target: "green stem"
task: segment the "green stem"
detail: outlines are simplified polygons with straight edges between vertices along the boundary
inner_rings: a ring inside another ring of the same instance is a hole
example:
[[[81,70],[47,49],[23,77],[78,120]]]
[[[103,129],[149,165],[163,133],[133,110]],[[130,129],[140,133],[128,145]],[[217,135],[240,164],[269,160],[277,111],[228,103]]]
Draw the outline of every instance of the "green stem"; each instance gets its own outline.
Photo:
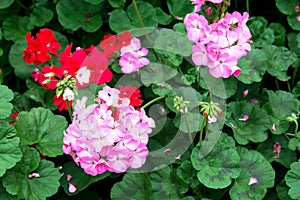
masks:
[[[152,44],[151,40],[146,30],[145,29],[145,28],[142,18],[140,14],[135,0],[132,0],[132,2],[134,6],[137,16],[141,25],[143,29],[147,39],[150,44]]]
[[[291,89],[289,81],[287,81],[288,90],[291,94]]]
[[[196,84],[196,88],[198,92],[200,88],[199,89],[200,85],[200,74],[201,76],[200,70],[200,66],[197,66],[197,73]]]
[[[207,118],[206,116],[203,120],[201,127],[201,129],[199,139],[199,143],[201,146],[203,135],[204,127],[206,124]]]
[[[279,90],[279,84],[277,78],[275,76],[275,82],[277,90]]]
[[[186,116],[186,115],[187,114],[183,113],[184,118],[188,132],[188,134],[190,142],[192,145],[193,147],[193,140],[190,129],[188,123]]]
[[[70,103],[67,99],[66,102],[68,109],[69,116],[72,122],[72,112],[71,108]]]
[[[158,97],[154,99],[153,99],[147,103],[143,106],[141,108],[145,109],[147,107],[153,103],[161,99],[165,98],[165,96],[160,96]]]
[[[299,69],[299,65],[298,65],[295,70],[293,74],[292,81],[292,87],[296,86],[295,85],[295,82],[297,74]]]
[[[250,15],[250,11],[249,0],[246,0],[246,9],[249,15]]]
[[[293,133],[297,134],[298,130],[298,123],[299,122],[295,121],[295,132]]]
[[[286,135],[290,136],[295,137],[295,134],[290,133],[286,133]]]
[[[26,7],[18,0],[16,2],[23,8],[26,10],[30,10],[30,9]]]
[[[289,142],[290,139],[286,133],[283,134]]]

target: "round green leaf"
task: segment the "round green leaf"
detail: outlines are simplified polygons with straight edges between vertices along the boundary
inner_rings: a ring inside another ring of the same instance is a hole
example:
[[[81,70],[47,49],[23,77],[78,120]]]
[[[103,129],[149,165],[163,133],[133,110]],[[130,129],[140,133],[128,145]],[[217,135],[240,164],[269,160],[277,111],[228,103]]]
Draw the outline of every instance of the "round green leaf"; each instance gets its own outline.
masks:
[[[272,128],[272,124],[275,124],[276,130],[277,131],[272,131],[273,134],[281,134],[286,132],[289,127],[289,122],[285,119],[293,113],[297,113],[300,105],[299,100],[298,100],[290,93],[283,91],[279,90],[275,92],[271,91],[267,91],[268,93],[268,98],[269,98],[268,102],[264,107],[264,111],[265,109],[271,118],[271,124],[269,128],[270,129]]]
[[[277,183],[276,189],[278,198],[281,200],[292,200],[288,194],[289,187],[286,184],[285,180],[282,180],[278,185]]]
[[[9,7],[12,3],[13,5],[14,0],[2,0],[0,4],[0,9],[3,9]]]
[[[245,101],[240,102],[233,102],[228,105],[228,111],[227,120],[226,124],[232,128],[234,136],[238,143],[243,145],[248,144],[249,141],[256,142],[262,142],[266,140],[268,135],[266,131],[271,127],[269,116],[267,114],[258,104],[251,104]],[[243,119],[244,115],[248,115],[249,119],[245,121]]]
[[[187,39],[186,35],[182,34],[171,29],[162,29],[156,32],[157,35],[154,44],[154,48],[157,49],[165,51],[185,57],[191,56],[192,52],[192,43]]]
[[[266,161],[264,157],[259,153],[257,151],[249,150],[243,147],[238,147],[237,150],[239,155],[241,159],[240,161],[241,173],[236,179],[233,186],[230,190],[229,193],[232,200],[246,200],[263,199],[267,191],[267,188],[270,188],[274,186],[275,173],[270,163]],[[249,185],[250,177],[256,178],[258,182],[254,184]]]
[[[34,8],[30,16],[30,22],[36,26],[43,26],[47,23],[50,22],[54,15],[52,11],[52,10],[49,9],[45,7],[34,7]]]
[[[126,173],[121,182],[116,183],[112,188],[111,193],[111,198],[112,200],[129,199],[133,200],[150,199],[151,191],[152,191],[151,186],[150,177],[145,173],[140,173],[136,174],[130,173]]]
[[[266,63],[267,59],[266,55],[263,50],[257,48],[253,48],[247,55],[243,57],[238,61],[238,66],[242,69],[241,74],[236,78],[240,81],[246,84],[250,84],[254,82],[261,82],[266,70],[266,66],[265,61]]]
[[[187,14],[192,12],[194,8],[194,6],[195,5],[191,4],[190,0],[179,0],[181,1],[175,0],[167,0],[167,5],[170,12],[173,16],[174,17],[183,17]]]
[[[158,25],[156,14],[156,12],[152,5],[149,3],[141,1],[137,1],[136,4],[144,25],[144,27],[157,27]],[[128,17],[129,17],[134,28],[143,28],[143,27],[140,21],[133,4],[130,4],[128,7],[127,11]]]
[[[30,23],[29,17],[26,16],[24,17],[13,15],[5,20],[3,23],[3,34],[6,40],[11,40],[15,42],[18,40],[23,39],[24,39],[25,34],[31,31],[34,27],[34,25]],[[20,50],[23,51],[23,50],[24,49]]]
[[[200,159],[200,151],[199,146],[193,149],[191,156],[192,166],[198,171],[197,176],[200,182],[204,184],[205,186],[210,188],[217,189],[224,188],[230,185],[232,181],[232,178],[237,178],[239,175],[241,170],[240,167],[240,158],[236,150],[235,143],[233,139],[229,136],[224,133],[223,132],[220,136],[218,141],[209,154]]]
[[[166,167],[164,168],[150,173],[150,176],[152,188],[152,192],[151,199],[178,199],[180,198],[180,194],[183,194],[187,192],[188,188],[186,184],[178,181],[172,176],[174,175],[175,177],[176,173],[175,175],[170,167]]]
[[[8,102],[11,101],[13,99],[14,95],[12,91],[6,86],[4,85],[0,85],[0,119],[4,119],[8,117],[10,115],[13,108],[13,105],[10,103]]]
[[[52,157],[63,154],[62,150],[64,133],[67,126],[67,121],[63,116],[59,115],[54,115],[50,110],[43,108],[34,108],[29,112],[20,112],[17,121],[14,125],[17,131],[17,135],[19,136],[21,141],[21,145],[30,145],[35,144],[36,146],[43,155]]]
[[[281,163],[281,164],[287,168],[289,168],[291,163],[292,163],[297,160],[296,153],[296,152],[289,149],[288,146],[288,142],[286,138],[282,135],[271,135],[265,142],[261,143],[259,143],[257,150],[258,151],[264,155],[264,156],[268,162],[273,162],[273,161]],[[272,151],[274,150],[273,146],[277,141],[280,145],[281,152],[277,155],[277,153]],[[280,156],[278,157],[274,157],[277,156]]]
[[[19,147],[19,138],[17,137],[11,137],[11,135],[15,134],[15,129],[6,122],[1,120],[0,125],[0,174],[0,178],[6,171],[6,170],[11,168],[21,159],[22,155],[21,149]]]
[[[291,168],[287,173],[285,177],[286,184],[290,187],[288,194],[289,194],[292,199],[300,199],[300,193],[299,189],[300,185],[300,161],[292,163]]]
[[[110,173],[108,172],[95,176],[91,176],[91,175],[85,173],[82,168],[78,167],[74,162],[69,162],[65,164],[64,163],[63,169],[62,169],[64,173],[60,180],[61,184],[61,185],[64,189],[65,193],[66,193],[69,195],[75,195],[79,193],[81,191],[85,189],[91,184],[95,182],[103,179],[110,175]],[[70,193],[68,189],[69,185],[69,183],[74,183],[76,186],[76,192],[72,193]],[[71,180],[68,181],[67,179],[67,175],[71,175],[72,176]]]
[[[278,23],[272,23],[269,25],[269,29],[270,27],[274,32],[275,38],[274,45],[280,46],[284,46],[285,45],[286,35],[286,30],[284,26],[282,24]]]
[[[166,25],[167,25],[171,22],[173,18],[169,15],[164,12],[160,7],[156,7],[155,9],[157,18],[159,24]]]
[[[0,199],[7,200],[18,200],[17,196],[14,196],[8,193],[4,187],[3,188],[2,184],[0,184]],[[0,182],[2,183],[2,181],[0,178]]]
[[[287,19],[288,20],[288,24],[292,27],[291,28],[297,31],[300,31],[300,24],[298,20],[297,19],[297,15],[289,15]]]
[[[109,20],[109,25],[111,29],[117,33],[120,33],[126,30],[131,30],[133,27],[129,18],[127,14],[124,10],[119,9],[115,9],[111,14]]]
[[[122,8],[126,2],[126,0],[108,0],[108,1],[113,8]]]
[[[297,0],[276,0],[276,5],[280,12],[284,13],[282,14],[290,15],[295,13],[295,6],[299,5],[299,1]]]
[[[23,57],[23,50],[27,47],[27,43],[25,39],[24,40],[20,40],[18,41],[14,44],[12,46],[9,53],[9,61],[11,65],[14,69],[16,76],[17,76],[22,79],[31,78],[31,75],[35,67],[34,65],[29,65],[22,59]]]
[[[86,2],[92,4],[97,5],[105,1],[103,0],[83,0]]]
[[[177,175],[184,183],[188,184],[193,188],[199,185],[201,183],[198,180],[197,176],[197,172],[193,167],[191,162],[187,160],[183,161],[185,162],[180,163],[182,164],[177,168]]]
[[[58,170],[51,161],[43,160],[40,161],[39,154],[36,150],[25,146],[22,150],[23,152],[23,156],[20,162],[18,162],[16,166],[8,171],[3,178],[3,184],[6,189],[9,193],[13,195],[17,195],[19,199],[45,199],[50,196],[54,194],[58,191],[60,174]],[[32,173],[38,173],[39,177],[28,178],[28,175]]]
[[[296,32],[292,32],[287,35],[288,42],[288,46],[290,50],[298,55],[300,55],[300,33],[297,34]]]
[[[290,65],[292,65],[297,59],[297,55],[294,53],[290,51],[285,47],[279,47],[272,45],[268,45],[263,47],[263,49],[266,54],[267,60],[266,65],[268,73],[269,73],[273,76],[282,81],[286,81],[290,78],[286,73]]]
[[[88,32],[94,32],[100,28],[102,24],[102,15],[101,17],[102,4],[100,4],[96,6],[92,4],[87,3],[82,0],[61,0],[56,6],[56,10],[58,15],[58,19],[62,26],[67,29],[74,31],[78,30],[80,28]]]

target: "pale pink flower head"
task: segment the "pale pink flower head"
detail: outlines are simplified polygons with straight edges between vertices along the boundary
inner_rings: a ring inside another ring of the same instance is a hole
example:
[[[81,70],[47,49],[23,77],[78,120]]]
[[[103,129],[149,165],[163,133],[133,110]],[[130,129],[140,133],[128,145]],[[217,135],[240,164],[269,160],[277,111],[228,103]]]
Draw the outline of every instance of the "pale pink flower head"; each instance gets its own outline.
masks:
[[[297,16],[296,19],[299,23],[300,21],[300,16]]]
[[[243,118],[238,119],[241,121],[248,121],[249,117],[246,113],[243,117]]]
[[[296,11],[294,12],[298,12],[296,13],[300,12],[300,8],[298,4],[297,6],[295,6],[294,10]]]
[[[249,92],[248,88],[247,90],[244,90],[242,94],[243,98],[247,97]]]

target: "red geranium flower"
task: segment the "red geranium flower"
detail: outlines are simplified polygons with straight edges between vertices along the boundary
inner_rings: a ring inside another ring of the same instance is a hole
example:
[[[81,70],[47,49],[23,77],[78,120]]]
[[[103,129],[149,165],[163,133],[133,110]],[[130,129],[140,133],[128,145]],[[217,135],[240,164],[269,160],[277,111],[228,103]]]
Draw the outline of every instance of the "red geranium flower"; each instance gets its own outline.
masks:
[[[140,90],[139,90],[136,88],[131,86],[127,86],[123,87],[124,86],[117,86],[120,88],[120,92],[119,97],[122,98],[126,98],[130,99],[130,105],[134,106],[132,107],[138,106],[142,104],[143,100],[139,99],[141,98]]]
[[[54,95],[54,105],[57,106],[59,111],[66,110],[68,110],[68,106],[66,100],[64,100],[62,96],[56,97],[58,96]],[[72,101],[69,101],[71,108],[72,106]]]
[[[57,56],[57,50],[61,49],[60,48],[60,45],[58,41],[57,41],[55,36],[52,30],[45,28],[44,29],[40,29],[39,33],[36,34],[37,39],[44,44],[50,53],[56,56]]]

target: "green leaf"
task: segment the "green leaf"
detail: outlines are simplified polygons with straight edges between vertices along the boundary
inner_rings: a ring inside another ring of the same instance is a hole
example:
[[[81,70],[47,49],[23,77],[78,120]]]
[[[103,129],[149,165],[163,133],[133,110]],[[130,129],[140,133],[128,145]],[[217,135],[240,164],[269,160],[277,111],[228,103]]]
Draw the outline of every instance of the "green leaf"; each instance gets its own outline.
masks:
[[[277,183],[276,189],[278,198],[281,200],[292,200],[288,194],[289,187],[286,184],[285,180],[282,180],[278,185]]]
[[[299,31],[300,31],[300,25],[297,19],[297,15],[293,14],[295,15],[289,15],[287,19],[288,20],[288,24],[290,25],[292,29]]]
[[[63,116],[59,115],[54,115],[50,110],[43,108],[34,108],[29,112],[20,112],[17,121],[14,125],[17,131],[17,135],[19,136],[21,141],[21,145],[29,145],[36,144],[36,147],[43,155],[52,157],[63,154],[62,150],[64,133],[67,126],[67,122]]]
[[[141,17],[144,25],[144,27],[152,27],[154,28],[158,26],[157,18],[156,16],[156,12],[152,5],[149,3],[141,1],[137,1],[139,2],[136,2],[138,11],[139,11]],[[128,17],[129,17],[134,28],[143,28],[143,26],[142,26],[133,4],[130,4],[128,7],[127,11]]]
[[[0,121],[0,158],[1,162],[0,169],[0,178],[7,171],[5,170],[12,168],[21,159],[22,155],[21,149],[19,147],[19,138],[17,137],[11,137],[12,133],[14,136],[15,132],[15,129],[8,124],[8,123],[4,121]]]
[[[65,164],[64,163],[63,169],[64,175],[60,178],[61,185],[64,189],[65,193],[69,195],[75,195],[79,193],[80,191],[84,190],[91,184],[95,182],[103,179],[110,175],[110,173],[108,172],[95,176],[91,176],[91,175],[85,173],[82,168],[78,167],[74,162],[69,162]],[[70,193],[68,189],[69,185],[69,183],[74,183],[76,186],[76,192],[72,193]],[[67,178],[67,175],[71,175],[72,177],[68,182]]]
[[[299,108],[299,101],[290,93],[283,91],[279,90],[275,92],[271,91],[267,91],[269,100],[267,104],[263,107],[271,117],[271,124],[274,124],[276,128],[276,131],[272,131],[273,134],[281,134],[286,132],[289,126],[289,122],[285,119],[293,113],[297,113]],[[268,128],[271,129],[271,126]]]
[[[228,105],[227,116],[227,120],[226,124],[232,128],[236,141],[240,144],[244,145],[249,143],[249,141],[256,142],[262,142],[266,140],[268,135],[266,130],[272,127],[270,120],[266,112],[257,104],[251,104],[245,101],[240,102],[233,102]],[[246,115],[248,115],[249,119],[245,121],[241,119]]]
[[[157,32],[158,35],[155,40],[154,45],[154,49],[157,49],[167,51],[185,57],[190,56],[192,53],[192,43],[187,39],[186,35],[183,34],[175,31],[171,29],[162,29]]]
[[[264,51],[260,49],[254,48],[247,55],[243,57],[238,61],[238,65],[242,70],[241,74],[237,77],[238,80],[246,84],[250,84],[254,82],[261,82],[264,75],[266,71],[266,67],[265,62],[268,60]]]
[[[180,163],[182,164],[177,168],[177,175],[181,180],[187,184],[188,184],[193,188],[197,187],[200,183],[197,177],[197,172],[193,167],[191,162],[187,160],[183,161],[185,162]]]
[[[153,83],[155,84],[159,84],[167,81],[171,79],[177,75],[178,74],[177,70],[174,69],[168,66],[163,65],[158,63],[150,63],[148,66],[141,69],[141,79],[144,85],[148,86],[149,85]]]
[[[197,176],[200,182],[204,184],[206,187],[216,189],[224,188],[230,185],[232,181],[232,178],[237,178],[239,175],[241,170],[240,167],[240,158],[236,150],[235,143],[233,139],[229,136],[222,132],[218,141],[209,154],[201,158],[199,146],[193,149],[191,156],[192,166],[198,171]]]
[[[167,5],[170,12],[173,16],[174,17],[183,17],[187,14],[192,12],[194,8],[194,6],[195,5],[191,4],[190,0],[180,0],[182,1],[174,0],[167,0]]]
[[[282,135],[271,135],[265,142],[261,143],[259,143],[257,150],[258,151],[264,155],[264,156],[269,163],[270,161],[270,163],[274,161],[280,163],[287,168],[289,168],[291,163],[292,163],[297,160],[296,153],[296,152],[289,149],[288,146],[288,140]],[[272,150],[274,150],[273,146],[277,141],[280,145],[281,152],[277,155],[278,154]],[[274,156],[279,156],[278,158]]]
[[[286,184],[290,187],[288,193],[292,199],[299,199],[300,197],[300,193],[299,189],[300,185],[300,161],[299,161],[291,164],[291,168],[287,173],[285,177]]]
[[[285,28],[282,24],[278,23],[272,23],[268,26],[273,30],[275,36],[275,40],[273,44],[277,46],[285,46],[286,29]]]
[[[273,76],[282,81],[286,81],[290,78],[286,73],[290,65],[292,65],[297,59],[297,55],[294,53],[290,51],[285,47],[279,47],[272,45],[268,45],[263,47],[263,49],[266,54],[267,58],[267,60],[266,64],[268,73],[269,73]]]
[[[34,28],[33,24],[30,23],[29,17],[26,16],[24,17],[14,15],[6,19],[3,23],[3,28],[2,26],[3,32],[3,34],[6,40],[11,40],[15,42],[18,40],[23,39],[25,38],[25,34],[29,32]],[[21,52],[23,50],[22,48]]]
[[[8,102],[11,101],[13,99],[14,95],[12,91],[6,86],[4,85],[0,85],[0,119],[4,119],[8,117],[10,115],[13,108],[13,105],[10,103]]]
[[[11,65],[14,69],[15,75],[22,79],[31,78],[31,75],[35,67],[34,65],[29,65],[22,59],[23,57],[23,50],[27,47],[27,43],[25,39],[24,40],[20,40],[13,44],[10,50],[9,55],[9,61]]]
[[[155,9],[157,18],[159,24],[166,25],[167,25],[173,20],[171,16],[165,13],[160,7],[156,7]]]
[[[2,184],[0,184],[0,199],[7,200],[18,200],[17,196],[12,195],[8,193],[4,187],[3,188]],[[0,183],[2,183],[2,179],[0,179]]]
[[[270,163],[266,161],[264,157],[259,153],[255,151],[247,149],[243,147],[238,147],[237,151],[241,159],[240,162],[241,172],[239,176],[237,177],[233,186],[230,190],[229,193],[232,200],[236,200],[259,199],[263,199],[267,191],[267,188],[270,188],[274,186],[275,173]],[[255,178],[259,181],[256,183],[249,186],[249,182],[251,177]]]
[[[83,0],[87,3],[91,3],[90,4],[96,5],[100,4],[104,2],[104,0]]]
[[[3,9],[8,7],[13,4],[14,0],[2,0],[0,5],[0,9]]]
[[[36,102],[38,102],[42,104],[43,105],[45,105],[44,100],[45,94],[47,91],[47,90],[37,83],[30,79],[26,79],[26,84],[29,89],[24,93],[24,95]]]
[[[282,13],[287,15],[291,15],[295,13],[295,8],[298,4],[299,6],[299,1],[297,0],[276,0],[276,5],[280,12],[282,12]]]
[[[300,96],[300,82],[299,80],[294,88],[293,87],[292,93],[295,97],[296,98]]]
[[[50,22],[54,15],[52,11],[53,10],[48,9],[45,7],[34,7],[34,8],[30,16],[30,22],[36,26],[43,26],[47,23]]]
[[[133,29],[133,25],[132,25],[130,20],[127,14],[124,10],[119,9],[115,9],[117,10],[112,11],[110,16],[109,19],[109,25],[111,29],[117,33],[120,33],[126,30],[130,30]]]
[[[45,199],[56,193],[58,191],[60,174],[58,170],[51,161],[43,160],[40,161],[39,154],[35,149],[27,147],[22,147],[23,156],[21,160],[15,167],[7,171],[7,172],[3,178],[3,185],[9,193],[13,195],[17,195],[19,199]],[[28,175],[34,172],[39,174],[39,177],[28,178]]]
[[[188,191],[188,187],[187,186],[184,182],[180,182],[173,177],[173,175],[175,175],[170,167],[166,167],[164,168],[150,173],[150,176],[152,188],[152,192],[151,199],[179,199],[180,196]]]
[[[266,45],[269,45],[273,43],[275,39],[275,36],[273,31],[271,28],[267,28],[268,21],[263,17],[261,16],[255,16],[248,24],[250,30],[252,34],[252,39],[254,42],[254,44],[253,45],[257,47],[262,47]]]
[[[126,2],[126,0],[108,0],[108,1],[113,8],[120,8],[124,7],[124,6]]]
[[[292,32],[287,35],[288,42],[288,46],[290,50],[298,55],[300,55],[300,40],[298,40],[298,38],[300,39],[300,33],[299,33]]]
[[[111,199],[114,200],[121,200],[119,199],[126,200],[133,200],[150,199],[151,191],[152,191],[151,186],[150,177],[145,173],[140,173],[136,174],[130,173],[126,173],[121,182],[115,183],[111,191]]]
[[[88,32],[94,32],[100,28],[102,24],[102,15],[101,17],[102,4],[96,6],[92,4],[87,3],[82,0],[60,0],[56,6],[56,10],[58,15],[58,19],[62,26],[67,29],[74,31],[78,30],[80,28]]]

